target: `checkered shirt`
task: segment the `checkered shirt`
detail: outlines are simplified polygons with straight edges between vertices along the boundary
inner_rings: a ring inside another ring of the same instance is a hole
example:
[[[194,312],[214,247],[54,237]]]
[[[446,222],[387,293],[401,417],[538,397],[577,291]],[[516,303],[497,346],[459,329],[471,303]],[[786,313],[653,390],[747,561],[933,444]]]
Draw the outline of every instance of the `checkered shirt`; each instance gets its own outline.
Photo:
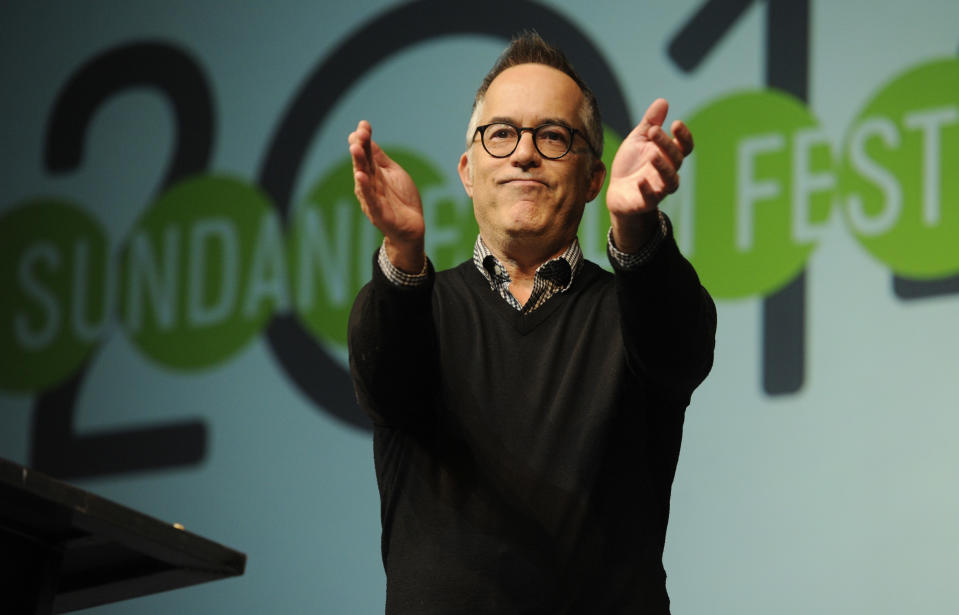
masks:
[[[505,267],[490,251],[481,237],[477,237],[474,247],[473,262],[491,285],[491,289],[495,291],[516,310],[527,314],[532,312],[553,296],[568,289],[575,275],[581,267],[584,260],[579,243],[575,238],[563,254],[544,263],[538,267],[534,275],[533,287],[530,296],[524,306],[510,293],[511,278]]]
[[[491,288],[516,310],[528,314],[540,307],[551,297],[568,289],[582,266],[584,259],[579,243],[575,238],[563,254],[542,264],[535,272],[532,293],[524,306],[509,291],[511,279],[506,269],[478,236],[474,245],[473,263],[490,284]],[[613,242],[611,228],[608,234],[608,253],[617,267],[624,270],[636,268],[649,260],[656,252],[668,232],[666,217],[659,212],[660,231],[636,254],[627,254],[617,249]],[[389,260],[384,246],[379,250],[378,263],[386,278],[398,286],[417,286],[427,281],[427,266],[425,262],[420,273],[408,274],[395,267]]]

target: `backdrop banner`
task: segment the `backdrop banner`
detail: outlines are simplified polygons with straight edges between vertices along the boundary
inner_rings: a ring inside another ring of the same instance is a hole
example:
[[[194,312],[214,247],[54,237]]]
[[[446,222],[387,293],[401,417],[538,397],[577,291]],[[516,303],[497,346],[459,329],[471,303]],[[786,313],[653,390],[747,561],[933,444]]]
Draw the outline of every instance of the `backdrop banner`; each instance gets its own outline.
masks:
[[[0,7],[0,118],[0,455],[248,553],[244,577],[89,610],[98,613],[377,613],[386,600],[370,427],[355,403],[346,362],[346,321],[354,296],[370,276],[371,255],[382,239],[356,204],[346,137],[360,119],[370,120],[376,140],[411,173],[423,195],[428,253],[439,270],[468,259],[478,229],[456,171],[475,89],[513,33],[531,27],[564,50],[599,97],[606,136],[605,162],[654,98],[664,96],[696,136],[696,151],[683,167],[681,189],[665,202],[681,247],[718,303],[716,366],[688,409],[665,554],[673,612],[730,615],[950,612],[959,602],[959,518],[956,379],[959,365],[959,58],[959,3],[948,1],[685,0],[669,3],[497,0],[467,8],[443,0],[244,4],[146,2],[14,2]],[[607,268],[605,191],[587,207],[579,237],[586,257]]]

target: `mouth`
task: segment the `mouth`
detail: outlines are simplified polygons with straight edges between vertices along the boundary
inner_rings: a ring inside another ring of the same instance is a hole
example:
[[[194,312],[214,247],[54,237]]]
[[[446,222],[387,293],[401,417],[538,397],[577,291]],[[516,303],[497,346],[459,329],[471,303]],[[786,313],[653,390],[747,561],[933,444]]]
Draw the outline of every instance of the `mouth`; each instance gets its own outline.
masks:
[[[518,177],[516,178],[508,178],[500,181],[499,183],[504,185],[507,184],[518,186],[549,186],[543,181],[538,179],[527,177]]]

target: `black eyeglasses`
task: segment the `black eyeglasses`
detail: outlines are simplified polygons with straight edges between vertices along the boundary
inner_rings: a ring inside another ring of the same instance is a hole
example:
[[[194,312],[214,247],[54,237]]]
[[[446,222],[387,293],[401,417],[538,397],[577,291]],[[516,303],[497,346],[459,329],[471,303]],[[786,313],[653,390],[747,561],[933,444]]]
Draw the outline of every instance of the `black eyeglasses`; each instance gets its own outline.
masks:
[[[585,133],[561,124],[551,123],[546,123],[536,127],[518,127],[504,121],[480,126],[475,129],[480,134],[483,147],[490,155],[496,158],[504,158],[510,156],[517,147],[523,132],[532,132],[534,146],[539,154],[548,159],[555,159],[562,158],[571,150],[574,137],[579,134],[592,152],[597,158],[601,157],[586,137]]]

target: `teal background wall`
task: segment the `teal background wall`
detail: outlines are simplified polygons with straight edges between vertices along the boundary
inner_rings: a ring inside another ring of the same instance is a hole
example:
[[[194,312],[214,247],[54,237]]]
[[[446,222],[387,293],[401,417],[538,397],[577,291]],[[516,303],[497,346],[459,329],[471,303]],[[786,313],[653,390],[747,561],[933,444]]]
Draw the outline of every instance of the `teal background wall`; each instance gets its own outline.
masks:
[[[490,32],[569,25],[560,40],[589,81],[618,84],[626,115],[634,121],[657,95],[672,101],[671,117],[689,118],[699,141],[679,193],[668,204],[681,244],[718,300],[719,328],[715,368],[688,410],[665,556],[674,613],[751,614],[951,612],[959,600],[953,574],[959,567],[957,412],[959,269],[959,183],[952,177],[959,158],[959,4],[945,0],[810,2],[804,18],[799,2],[547,2],[522,9],[477,4],[455,20],[435,2],[404,5],[369,0],[346,3],[6,2],[0,10],[0,344],[0,456],[49,471],[77,485],[245,552],[249,558],[245,576],[87,611],[98,613],[376,613],[384,607],[384,580],[379,550],[379,512],[369,436],[343,388],[343,319],[378,240],[351,199],[345,137],[362,117],[372,122],[376,139],[405,160],[424,189],[431,257],[444,266],[467,258],[475,230],[455,169],[475,88],[506,42]],[[119,49],[166,49],[160,60],[126,55],[131,83],[94,106],[76,165],[47,161],[68,139],[54,130],[58,98],[89,63]],[[302,104],[307,118],[328,94],[331,106],[321,120],[280,131],[303,87],[322,69],[327,77]],[[391,11],[411,17],[375,37],[385,57],[375,62],[348,44]],[[174,100],[136,75],[166,73],[201,120],[181,131]],[[588,209],[581,236],[588,257],[601,260],[605,227],[601,198]],[[266,179],[268,167],[288,171],[291,195],[282,203]],[[605,81],[586,63],[587,40],[611,72]],[[178,145],[194,158],[169,180]],[[607,123],[619,118],[608,95],[602,102]],[[607,125],[609,156],[621,127]],[[464,26],[417,31],[444,20]]]

